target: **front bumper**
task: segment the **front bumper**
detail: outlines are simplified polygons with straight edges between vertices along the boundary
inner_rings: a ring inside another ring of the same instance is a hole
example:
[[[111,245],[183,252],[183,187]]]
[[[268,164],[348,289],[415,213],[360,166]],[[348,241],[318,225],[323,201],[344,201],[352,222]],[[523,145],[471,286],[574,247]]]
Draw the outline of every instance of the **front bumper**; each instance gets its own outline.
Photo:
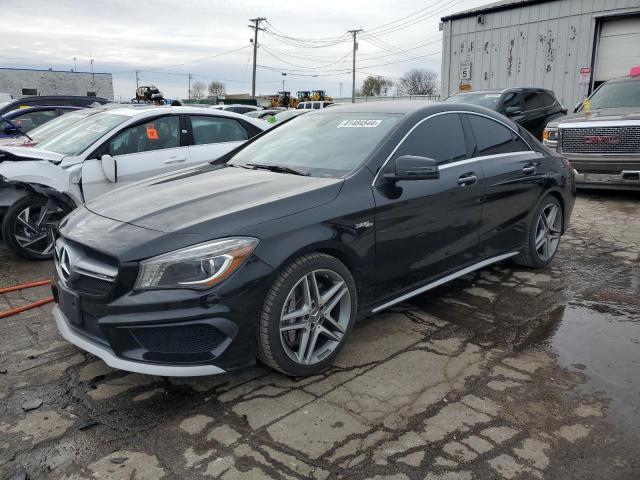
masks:
[[[580,188],[588,188],[630,190],[640,189],[640,155],[608,155],[561,153],[572,165],[577,170],[576,179],[576,185]]]
[[[617,190],[640,190],[640,166],[639,170],[629,171],[624,171],[619,174],[595,173],[582,173],[578,172],[576,175],[576,184],[578,188],[608,189]]]
[[[57,304],[53,310],[53,315],[61,336],[81,349],[86,351],[100,358],[110,367],[131,372],[160,376],[182,377],[186,377],[210,375],[225,373],[223,369],[213,365],[195,365],[191,366],[187,365],[176,366],[145,363],[128,360],[116,356],[111,349],[76,332],[71,326],[69,321],[64,315]]]

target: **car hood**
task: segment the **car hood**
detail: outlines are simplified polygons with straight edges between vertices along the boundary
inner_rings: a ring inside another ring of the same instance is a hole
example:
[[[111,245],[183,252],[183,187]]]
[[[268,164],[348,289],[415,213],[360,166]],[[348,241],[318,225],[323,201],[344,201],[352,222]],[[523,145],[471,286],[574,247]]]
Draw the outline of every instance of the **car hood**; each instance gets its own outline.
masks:
[[[87,209],[101,216],[149,229],[164,232],[215,235],[232,234],[242,228],[294,214],[329,202],[336,197],[343,183],[343,179],[310,177],[218,165],[206,165],[155,177],[104,195],[86,204]]]
[[[25,148],[22,146],[0,146],[0,162],[5,161],[34,161],[45,160],[57,164],[61,162],[65,156],[64,155],[36,148]]]
[[[608,109],[604,109],[594,110],[586,115],[585,112],[580,112],[568,115],[549,123],[549,127],[561,127],[565,124],[576,124],[588,122],[600,121],[604,122],[611,121],[640,120],[640,108],[612,108]]]

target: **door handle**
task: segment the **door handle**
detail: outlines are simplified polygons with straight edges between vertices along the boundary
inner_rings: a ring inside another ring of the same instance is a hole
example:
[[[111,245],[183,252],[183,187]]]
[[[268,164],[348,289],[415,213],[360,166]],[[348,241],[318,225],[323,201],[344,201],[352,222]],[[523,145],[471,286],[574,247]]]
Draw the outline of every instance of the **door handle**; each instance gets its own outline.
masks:
[[[165,162],[164,160],[164,164],[172,164],[185,162],[187,160],[186,156],[171,156],[173,157],[169,157]]]
[[[458,178],[458,184],[463,187],[465,186],[472,185],[476,183],[478,179],[476,175],[470,174],[466,175],[464,175]]]
[[[522,172],[526,174],[532,174],[536,172],[536,166],[534,165],[527,165],[522,168]]]

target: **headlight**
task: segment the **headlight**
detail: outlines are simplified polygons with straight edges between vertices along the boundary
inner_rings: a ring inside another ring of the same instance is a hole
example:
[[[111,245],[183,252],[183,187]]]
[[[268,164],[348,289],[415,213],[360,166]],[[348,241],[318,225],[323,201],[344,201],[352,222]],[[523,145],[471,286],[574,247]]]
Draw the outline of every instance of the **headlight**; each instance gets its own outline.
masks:
[[[543,132],[543,144],[548,147],[555,148],[557,144],[559,136],[558,133],[558,128],[545,128]]]
[[[237,270],[250,255],[258,244],[258,239],[249,237],[230,237],[196,245],[148,259],[141,262],[140,269],[134,289],[139,290],[178,288],[199,289],[207,289],[219,283]]]

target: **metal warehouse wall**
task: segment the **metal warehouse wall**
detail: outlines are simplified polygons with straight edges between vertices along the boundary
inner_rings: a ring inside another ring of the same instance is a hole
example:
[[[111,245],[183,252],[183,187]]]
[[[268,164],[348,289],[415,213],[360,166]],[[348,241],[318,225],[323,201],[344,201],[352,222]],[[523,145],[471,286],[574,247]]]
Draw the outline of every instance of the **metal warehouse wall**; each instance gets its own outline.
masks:
[[[478,24],[477,15],[443,22],[442,97],[458,91],[461,82],[459,72],[461,62],[471,61],[471,78],[468,82],[473,90],[502,88],[517,86],[531,86],[552,89],[560,100],[570,109],[588,94],[589,85],[580,81],[580,68],[592,66],[593,45],[597,18],[640,12],[640,0],[556,0],[532,4],[501,11],[484,14],[484,24]]]
[[[23,97],[22,88],[37,89],[38,95],[87,95],[87,92],[96,92],[96,96],[111,99],[114,97],[112,75],[108,73],[97,73],[42,70],[18,69],[0,68],[0,92],[10,94],[15,98]]]

